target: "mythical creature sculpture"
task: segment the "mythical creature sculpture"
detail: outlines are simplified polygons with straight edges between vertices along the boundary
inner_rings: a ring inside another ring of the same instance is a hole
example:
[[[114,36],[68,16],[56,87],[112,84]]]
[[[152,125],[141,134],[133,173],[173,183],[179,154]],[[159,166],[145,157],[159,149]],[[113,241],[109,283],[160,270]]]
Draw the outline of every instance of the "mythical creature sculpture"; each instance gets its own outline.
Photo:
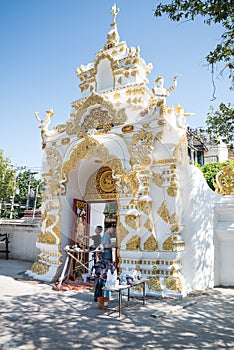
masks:
[[[157,104],[160,108],[160,117],[159,124],[163,124],[165,123],[166,109],[166,99],[170,94],[170,92],[174,91],[177,85],[177,77],[180,75],[178,74],[177,73],[173,79],[173,85],[168,88],[164,88],[164,77],[160,76],[158,76],[154,83],[156,84],[152,90],[152,91],[157,100]]]
[[[48,130],[48,128],[51,122],[51,119],[54,114],[53,110],[51,109],[46,111],[46,116],[43,120],[39,118],[39,113],[37,112],[36,111],[34,115],[37,120],[38,120],[40,124],[39,127],[41,130],[42,144],[42,148],[44,148],[46,144],[46,139],[47,137],[52,135],[52,131]]]

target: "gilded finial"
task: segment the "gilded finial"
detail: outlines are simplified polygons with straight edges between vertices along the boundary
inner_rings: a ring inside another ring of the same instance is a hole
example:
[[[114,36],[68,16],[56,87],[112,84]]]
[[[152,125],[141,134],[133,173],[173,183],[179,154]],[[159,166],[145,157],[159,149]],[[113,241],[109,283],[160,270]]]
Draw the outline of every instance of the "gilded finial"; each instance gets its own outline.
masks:
[[[119,8],[116,8],[116,4],[115,4],[112,6],[111,13],[113,17],[113,21],[115,25],[116,22],[116,17],[119,12]]]

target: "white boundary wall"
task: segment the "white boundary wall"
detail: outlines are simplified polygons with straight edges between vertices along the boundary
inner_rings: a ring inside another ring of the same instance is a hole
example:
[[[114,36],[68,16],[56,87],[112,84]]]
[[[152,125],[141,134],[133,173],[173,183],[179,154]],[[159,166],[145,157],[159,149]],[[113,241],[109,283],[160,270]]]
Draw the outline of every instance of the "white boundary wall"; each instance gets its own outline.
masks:
[[[0,220],[0,233],[10,233],[9,242],[10,240],[9,247],[10,252],[9,259],[15,259],[29,261],[33,261],[31,262],[37,261],[38,253],[39,255],[39,250],[36,245],[37,238],[40,232],[40,227],[37,220]],[[5,253],[0,253],[0,259],[5,258]]]
[[[222,198],[221,203],[217,203],[215,206],[214,239],[215,250],[214,281],[215,286],[223,285],[224,286],[234,286],[234,261],[233,257],[234,251],[234,196],[223,195]]]

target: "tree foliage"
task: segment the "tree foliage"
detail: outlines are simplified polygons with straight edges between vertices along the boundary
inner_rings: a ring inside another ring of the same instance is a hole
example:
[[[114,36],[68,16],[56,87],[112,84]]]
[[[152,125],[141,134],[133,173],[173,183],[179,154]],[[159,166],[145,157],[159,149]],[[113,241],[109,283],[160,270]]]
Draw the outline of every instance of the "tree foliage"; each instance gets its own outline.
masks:
[[[207,128],[207,132],[215,137],[217,137],[221,136],[223,141],[228,144],[230,144],[233,149],[234,139],[234,108],[229,104],[227,105],[223,103],[219,104],[219,109],[215,111],[213,107],[210,107],[210,111],[208,113],[206,121]]]
[[[217,24],[221,24],[224,30],[219,42],[214,49],[209,52],[206,57],[207,62],[211,65],[212,77],[213,80],[214,66],[221,63],[221,73],[227,69],[229,73],[230,83],[230,89],[234,90],[234,76],[233,74],[234,64],[234,5],[233,0],[172,0],[170,1],[157,1],[158,4],[155,10],[155,16],[159,17],[164,14],[168,15],[169,19],[173,21],[194,20],[198,16],[203,17],[205,24],[210,25],[214,23]],[[221,136],[224,141],[228,142],[233,141],[233,109],[230,104],[221,103],[218,110],[216,112],[212,107],[208,115],[206,123],[208,127],[206,131],[211,134]],[[214,88],[213,96],[215,100],[215,83]]]
[[[2,201],[7,201],[12,195],[14,191],[15,175],[15,171],[14,169],[11,165],[11,161],[9,158],[5,157],[4,158],[4,154],[2,150],[0,150],[0,203],[4,202]]]
[[[227,165],[231,165],[234,169],[234,162],[225,162],[221,163],[217,162],[212,162],[199,167],[203,174],[210,188],[214,191],[215,189],[213,185],[213,181],[214,181],[218,172],[223,169],[223,167]]]
[[[164,14],[168,15],[169,19],[173,21],[190,20],[194,20],[198,15],[204,17],[204,24],[210,25],[213,23],[218,23],[222,25],[225,30],[221,36],[220,41],[217,45],[206,57],[207,62],[212,65],[212,72],[213,70],[213,66],[218,63],[223,63],[225,68],[229,68],[229,76],[231,80],[231,86],[234,86],[234,78],[232,73],[234,66],[234,23],[233,0],[208,0],[204,1],[198,0],[173,0],[166,3],[165,1],[161,2],[160,1],[155,10],[155,16],[159,17]]]
[[[2,150],[0,150],[0,217],[5,218],[9,218],[12,204],[14,204],[13,211],[13,218],[19,218],[23,216],[26,205],[28,198],[28,203],[29,209],[33,209],[35,202],[38,208],[41,203],[41,195],[43,188],[41,180],[36,179],[33,173],[28,170],[23,172],[20,172],[17,176],[17,170],[12,164],[11,159],[4,157],[4,154]],[[36,203],[35,200],[35,195],[36,197]]]
[[[41,196],[43,188],[41,180],[36,179],[34,174],[29,171],[31,170],[27,170],[18,174],[16,181],[17,191],[15,197],[15,202],[16,206],[15,213],[17,213],[16,217],[21,217],[23,216],[23,212],[26,207],[27,201],[28,199],[28,209],[33,209],[35,201],[36,198],[36,202],[38,208],[39,207],[41,203]]]

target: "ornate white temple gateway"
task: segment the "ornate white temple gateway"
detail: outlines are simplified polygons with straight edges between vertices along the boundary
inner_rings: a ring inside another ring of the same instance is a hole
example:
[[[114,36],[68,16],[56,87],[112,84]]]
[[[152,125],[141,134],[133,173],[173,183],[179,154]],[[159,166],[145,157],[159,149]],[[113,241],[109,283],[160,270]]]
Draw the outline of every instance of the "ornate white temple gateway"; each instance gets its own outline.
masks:
[[[167,98],[176,86],[176,75],[171,87],[163,88],[164,77],[158,77],[152,90],[147,87],[147,76],[153,67],[141,58],[139,48],[128,48],[126,42],[120,40],[117,29],[116,18],[118,11],[114,5],[111,10],[113,20],[104,48],[97,52],[94,61],[77,69],[77,75],[80,80],[81,98],[73,102],[70,117],[65,123],[56,127],[49,131],[48,126],[54,111],[48,110],[45,121],[40,120],[44,153],[43,168],[43,180],[46,184],[42,208],[41,230],[37,246],[40,250],[38,261],[33,264],[31,275],[36,278],[48,281],[56,280],[62,265],[63,248],[73,240],[74,204],[76,217],[85,219],[85,234],[93,233],[96,224],[103,224],[105,203],[115,202],[117,206],[116,221],[117,255],[119,271],[135,268],[138,264],[143,275],[147,280],[147,295],[176,296],[184,296],[192,289],[203,289],[213,286],[213,267],[214,263],[212,213],[213,204],[217,196],[208,187],[200,171],[188,163],[185,121],[186,114],[181,106],[174,107],[167,104]]]

